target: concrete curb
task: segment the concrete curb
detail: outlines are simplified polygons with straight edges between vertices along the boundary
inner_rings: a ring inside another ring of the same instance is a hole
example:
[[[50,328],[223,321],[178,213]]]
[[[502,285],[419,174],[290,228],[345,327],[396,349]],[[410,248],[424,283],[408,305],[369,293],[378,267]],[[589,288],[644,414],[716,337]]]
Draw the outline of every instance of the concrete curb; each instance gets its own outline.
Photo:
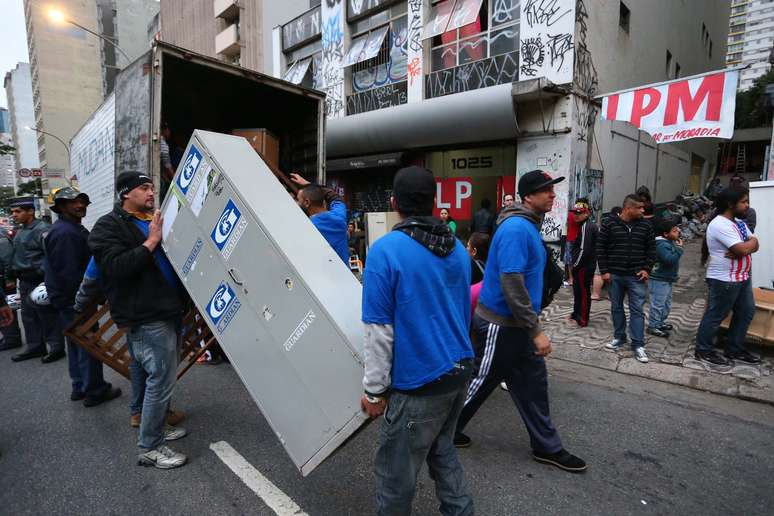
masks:
[[[755,378],[741,377],[730,372],[726,373],[670,364],[653,359],[647,364],[640,363],[635,359],[599,349],[592,349],[571,345],[566,346],[558,345],[549,359],[565,361],[668,383],[703,391],[774,405],[774,375],[762,376]]]

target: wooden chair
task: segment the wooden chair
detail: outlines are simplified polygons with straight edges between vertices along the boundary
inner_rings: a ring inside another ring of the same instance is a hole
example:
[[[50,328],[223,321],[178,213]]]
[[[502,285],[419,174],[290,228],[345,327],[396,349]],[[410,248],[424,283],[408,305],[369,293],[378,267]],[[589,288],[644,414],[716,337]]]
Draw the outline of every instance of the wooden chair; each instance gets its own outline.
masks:
[[[116,326],[109,313],[109,306],[102,300],[91,305],[86,311],[78,315],[71,326],[65,330],[64,335],[83,348],[96,358],[126,378],[130,379],[129,370],[130,356],[124,331]],[[195,364],[197,359],[215,343],[216,339],[202,317],[196,309],[192,308],[184,315],[182,323],[182,338],[180,359],[177,375],[178,380]]]

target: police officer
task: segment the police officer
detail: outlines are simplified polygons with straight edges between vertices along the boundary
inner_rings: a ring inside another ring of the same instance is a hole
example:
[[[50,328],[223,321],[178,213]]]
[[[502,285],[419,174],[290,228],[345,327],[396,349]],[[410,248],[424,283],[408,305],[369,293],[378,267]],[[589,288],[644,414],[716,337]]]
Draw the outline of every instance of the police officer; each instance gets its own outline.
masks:
[[[88,246],[88,231],[81,223],[90,203],[89,196],[72,187],[64,187],[53,192],[53,204],[50,210],[59,215],[58,220],[53,224],[44,240],[46,255],[44,263],[46,289],[52,307],[58,312],[61,329],[67,328],[73,321],[75,317],[74,305],[76,296],[91,256],[91,252]],[[69,371],[72,383],[71,401],[83,400],[86,407],[92,407],[120,396],[120,389],[114,388],[103,379],[102,363],[85,350],[68,339],[67,348]]]
[[[44,281],[43,263],[44,257],[43,240],[50,228],[49,224],[35,218],[34,199],[30,197],[21,197],[13,200],[10,204],[13,220],[18,225],[22,225],[14,239],[14,248],[11,263],[11,275],[18,280],[22,307],[22,320],[26,336],[27,350],[11,358],[15,362],[41,357],[43,363],[55,362],[65,356],[64,341],[56,310],[50,306],[35,304],[30,297],[31,292]],[[50,347],[47,354],[46,343]]]

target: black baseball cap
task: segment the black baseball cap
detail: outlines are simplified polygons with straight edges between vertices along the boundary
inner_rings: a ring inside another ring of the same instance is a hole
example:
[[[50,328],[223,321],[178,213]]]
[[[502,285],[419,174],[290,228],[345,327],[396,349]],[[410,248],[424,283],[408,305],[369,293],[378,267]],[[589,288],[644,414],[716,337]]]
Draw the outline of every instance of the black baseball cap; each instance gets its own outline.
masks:
[[[525,196],[529,195],[548,186],[562,182],[565,178],[563,177],[553,178],[546,172],[539,170],[532,170],[521,177],[518,184],[518,193],[521,199],[523,200]]]

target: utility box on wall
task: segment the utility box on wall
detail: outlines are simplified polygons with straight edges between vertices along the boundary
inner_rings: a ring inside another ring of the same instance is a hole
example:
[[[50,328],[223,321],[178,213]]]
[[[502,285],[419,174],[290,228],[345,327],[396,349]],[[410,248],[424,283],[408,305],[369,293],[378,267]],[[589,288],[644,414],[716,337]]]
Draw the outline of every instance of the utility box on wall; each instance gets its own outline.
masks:
[[[360,319],[362,290],[360,284],[244,138],[197,130],[193,135],[162,208],[164,223],[162,244],[179,277],[221,345],[244,384],[303,476],[308,474],[368,420],[360,407],[363,371],[363,327]]]

